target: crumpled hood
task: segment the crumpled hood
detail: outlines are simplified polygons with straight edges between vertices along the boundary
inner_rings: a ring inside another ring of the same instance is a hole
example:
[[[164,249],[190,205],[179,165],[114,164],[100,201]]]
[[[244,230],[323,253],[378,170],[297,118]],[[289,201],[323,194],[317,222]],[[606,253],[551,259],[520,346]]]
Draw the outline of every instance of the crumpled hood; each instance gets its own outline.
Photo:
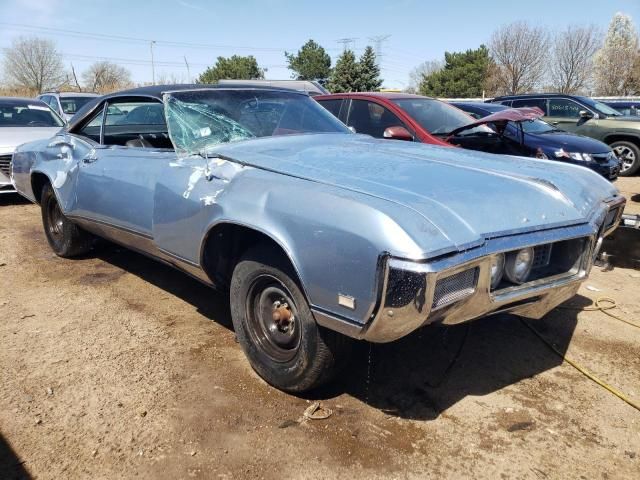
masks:
[[[566,225],[584,223],[601,201],[617,194],[617,189],[609,182],[587,169],[555,162],[492,154],[398,141],[379,140],[363,135],[335,134],[317,134],[266,138],[221,145],[209,150],[211,156],[220,155],[253,166],[381,198],[413,210],[429,221],[459,249],[477,245],[487,238]]]
[[[13,152],[17,146],[31,141],[53,137],[57,132],[61,130],[61,127],[0,127],[0,153]]]

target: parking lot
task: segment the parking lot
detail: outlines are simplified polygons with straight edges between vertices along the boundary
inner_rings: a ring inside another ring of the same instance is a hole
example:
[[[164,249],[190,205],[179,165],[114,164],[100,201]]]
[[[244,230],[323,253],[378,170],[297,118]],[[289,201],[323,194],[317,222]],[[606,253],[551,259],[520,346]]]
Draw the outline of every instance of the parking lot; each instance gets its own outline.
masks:
[[[226,299],[180,273],[127,250],[108,245],[80,260],[64,260],[53,255],[42,232],[39,208],[11,195],[0,198],[0,478],[113,478],[145,475],[149,478],[410,478],[498,478],[636,478],[640,468],[640,413],[562,361],[515,316],[500,315],[453,327],[429,327],[391,345],[360,344],[346,372],[330,387],[305,397],[290,396],[267,385],[253,373],[234,338]],[[580,311],[598,296],[613,297],[620,308],[615,313],[637,323],[640,316],[640,271],[632,259],[616,258],[610,271],[596,267],[576,298],[532,325],[561,351],[639,404],[640,400],[640,330],[596,311]],[[616,185],[627,195],[629,212],[640,213],[640,177],[621,178]],[[303,412],[316,400],[333,413],[324,420],[306,420]]]

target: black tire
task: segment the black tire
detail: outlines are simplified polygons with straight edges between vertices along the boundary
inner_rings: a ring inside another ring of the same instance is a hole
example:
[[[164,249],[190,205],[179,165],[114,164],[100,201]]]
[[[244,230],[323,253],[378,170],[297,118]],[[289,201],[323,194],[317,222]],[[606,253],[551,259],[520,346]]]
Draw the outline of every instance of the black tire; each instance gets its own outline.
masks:
[[[59,205],[56,197],[51,185],[47,184],[43,188],[41,196],[41,209],[44,231],[49,244],[54,252],[60,257],[69,258],[85,254],[92,248],[94,241],[94,237],[69,220],[62,212]]]
[[[627,141],[616,141],[609,145],[614,151],[614,152],[621,162],[621,168],[619,174],[621,176],[630,176],[635,174],[640,168],[640,148],[635,143]]]
[[[316,324],[304,295],[295,280],[295,276],[288,262],[271,250],[261,249],[248,252],[235,267],[230,286],[230,300],[232,320],[237,338],[253,369],[268,383],[281,390],[295,393],[314,389],[331,380],[336,374],[351,350],[351,339]],[[275,320],[278,312],[283,313],[280,320]]]

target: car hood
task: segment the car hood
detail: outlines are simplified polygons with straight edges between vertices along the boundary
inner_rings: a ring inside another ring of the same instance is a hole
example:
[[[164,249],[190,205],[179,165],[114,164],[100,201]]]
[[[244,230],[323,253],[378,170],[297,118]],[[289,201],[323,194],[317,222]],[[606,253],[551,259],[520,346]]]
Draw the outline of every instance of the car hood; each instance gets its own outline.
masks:
[[[537,107],[522,107],[520,108],[511,108],[499,111],[489,115],[467,125],[458,128],[449,133],[450,138],[466,130],[491,123],[506,125],[508,121],[516,122],[532,120],[542,117],[545,113]]]
[[[36,140],[53,137],[62,127],[0,127],[0,153],[10,153],[14,151],[16,147],[24,143]]]
[[[609,146],[602,142],[591,138],[561,131],[553,131],[546,133],[525,133],[525,143],[543,148],[556,149],[563,149],[568,152],[591,153],[589,154],[607,153],[611,150]]]
[[[209,155],[218,156],[267,170],[361,193],[399,204],[416,212],[433,225],[459,250],[481,244],[484,239],[516,233],[584,223],[603,200],[617,194],[617,189],[609,182],[587,169],[557,162],[489,154],[474,151],[432,146],[409,142],[374,139],[365,135],[333,134],[317,134],[262,138],[221,145],[209,150]]]

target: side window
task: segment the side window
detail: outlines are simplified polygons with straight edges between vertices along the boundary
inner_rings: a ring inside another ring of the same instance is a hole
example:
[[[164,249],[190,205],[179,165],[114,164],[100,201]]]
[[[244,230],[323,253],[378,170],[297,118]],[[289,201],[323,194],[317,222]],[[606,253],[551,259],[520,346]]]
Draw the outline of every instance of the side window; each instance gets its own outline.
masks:
[[[354,128],[357,133],[367,134],[377,138],[383,138],[383,134],[385,129],[392,126],[401,126],[406,127],[402,121],[393,113],[385,107],[376,103],[364,100],[352,100],[347,122],[347,125]]]
[[[527,98],[523,99],[513,100],[512,105],[513,108],[526,107],[537,107],[541,109],[546,115],[548,114],[547,109],[547,103],[546,99]]]
[[[49,106],[57,113],[59,113],[59,108],[58,103],[56,97],[52,96],[49,99]]]
[[[334,115],[335,117],[340,119],[340,111],[343,103],[343,99],[328,99],[326,100],[318,100],[318,103]]]
[[[554,117],[576,118],[576,119],[580,117],[579,113],[582,108],[579,104],[571,100],[563,98],[553,98],[549,100],[549,116]]]
[[[136,147],[159,148],[172,148],[164,116],[164,109],[162,103],[153,101],[128,101],[109,103],[106,114],[103,137],[105,145],[116,145]]]

